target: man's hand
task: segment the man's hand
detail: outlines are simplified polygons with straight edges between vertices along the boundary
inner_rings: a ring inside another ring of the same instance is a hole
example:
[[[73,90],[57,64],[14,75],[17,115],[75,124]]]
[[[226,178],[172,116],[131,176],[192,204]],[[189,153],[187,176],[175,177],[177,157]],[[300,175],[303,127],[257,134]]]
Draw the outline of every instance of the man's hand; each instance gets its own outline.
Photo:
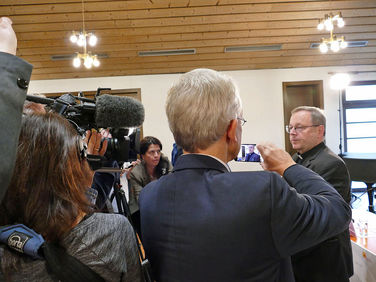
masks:
[[[262,163],[262,167],[266,170],[270,171],[274,171],[283,176],[284,171],[289,167],[295,164],[295,163],[289,154],[285,151],[279,148],[272,144],[259,144],[257,147],[263,158],[264,162]]]
[[[17,40],[16,35],[12,27],[12,22],[9,18],[5,17],[1,17],[0,20],[0,52],[10,53],[8,54],[16,55],[17,44]]]
[[[88,130],[86,131],[85,141],[87,145],[87,153],[93,155],[98,155],[102,156],[106,153],[108,141],[106,140],[102,142],[102,134],[93,129],[92,131]]]

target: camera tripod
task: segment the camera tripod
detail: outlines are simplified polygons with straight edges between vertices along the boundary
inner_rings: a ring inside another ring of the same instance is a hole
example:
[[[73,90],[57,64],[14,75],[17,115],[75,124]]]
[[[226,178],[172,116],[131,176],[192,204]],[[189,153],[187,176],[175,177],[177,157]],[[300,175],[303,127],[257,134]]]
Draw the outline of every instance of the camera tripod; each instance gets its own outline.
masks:
[[[113,189],[114,193],[110,196],[110,204],[115,197],[117,207],[118,209],[118,213],[124,215],[128,220],[132,226],[137,242],[137,246],[140,259],[142,272],[145,282],[150,282],[154,281],[152,278],[151,266],[149,261],[146,256],[140,237],[135,228],[133,224],[129,207],[126,197],[125,193],[120,182],[120,177],[116,177],[115,184],[114,182]]]

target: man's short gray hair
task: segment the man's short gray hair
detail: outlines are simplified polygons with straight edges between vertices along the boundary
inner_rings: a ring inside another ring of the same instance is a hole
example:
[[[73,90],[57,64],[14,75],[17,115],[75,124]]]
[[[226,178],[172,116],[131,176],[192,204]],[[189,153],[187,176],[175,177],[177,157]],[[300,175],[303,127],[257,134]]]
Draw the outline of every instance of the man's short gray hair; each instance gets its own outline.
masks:
[[[311,116],[312,124],[315,125],[324,125],[324,128],[326,128],[326,117],[323,110],[319,108],[310,106],[299,106],[291,111],[291,114],[293,114],[297,112],[304,111],[310,112]]]
[[[180,80],[169,90],[166,106],[166,113],[168,118],[169,126],[174,136],[176,143],[188,152],[193,152],[197,149],[205,149],[221,138],[228,128],[230,121],[239,117],[242,111],[242,106],[236,85],[230,77],[210,69],[195,69],[181,76]]]

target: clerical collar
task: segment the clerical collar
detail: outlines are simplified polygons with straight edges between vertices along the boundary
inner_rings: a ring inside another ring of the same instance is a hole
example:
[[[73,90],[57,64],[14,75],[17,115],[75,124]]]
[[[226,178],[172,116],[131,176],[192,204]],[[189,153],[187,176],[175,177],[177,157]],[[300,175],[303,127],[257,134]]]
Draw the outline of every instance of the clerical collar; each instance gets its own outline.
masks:
[[[314,147],[308,151],[302,154],[297,153],[298,158],[302,160],[307,158],[307,157],[311,156],[315,154],[323,148],[325,147],[325,146],[324,142],[321,142],[321,143]]]

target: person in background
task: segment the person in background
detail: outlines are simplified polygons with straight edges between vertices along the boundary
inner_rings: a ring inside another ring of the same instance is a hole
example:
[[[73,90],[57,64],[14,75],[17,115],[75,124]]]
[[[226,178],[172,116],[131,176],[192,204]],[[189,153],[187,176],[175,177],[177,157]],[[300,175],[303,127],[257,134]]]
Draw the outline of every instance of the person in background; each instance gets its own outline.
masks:
[[[166,104],[166,112],[170,128],[177,144],[181,146],[185,153],[177,160],[172,173],[150,183],[140,192],[140,208],[143,245],[152,267],[156,281],[202,282],[211,281],[259,281],[268,282],[274,281],[287,282],[294,281],[290,256],[346,230],[351,219],[351,209],[333,187],[311,170],[295,163],[287,152],[268,144],[261,144],[257,147],[264,159],[264,169],[278,173],[265,171],[241,172],[231,172],[227,164],[237,156],[241,145],[242,126],[246,123],[243,117],[242,103],[235,84],[231,78],[221,73],[207,69],[196,69],[181,76],[179,80],[169,91]]]
[[[132,217],[132,222],[139,234],[141,234],[140,225],[140,215],[138,202],[139,200],[139,195],[142,189],[150,182],[158,179],[162,176],[168,174],[172,170],[172,166],[167,157],[162,154],[162,144],[157,138],[150,136],[146,136],[140,142],[140,151],[141,163],[135,167],[133,169],[130,173],[129,182],[129,206]]]
[[[301,106],[292,110],[289,124],[286,128],[291,143],[296,152],[293,156],[294,161],[312,170],[321,176],[334,187],[347,203],[350,204],[351,196],[351,183],[349,173],[343,160],[330,150],[325,144],[326,119],[323,110],[315,107]],[[352,251],[349,231],[347,228],[345,231],[313,247],[296,254],[292,257],[292,261],[295,278],[297,282],[313,282],[330,281],[343,282],[348,281],[353,274],[353,266]]]
[[[1,17],[0,20],[0,106],[0,126],[2,133],[0,140],[0,150],[1,154],[0,161],[0,201],[2,200],[7,190],[15,163],[18,138],[21,126],[21,120],[24,103],[32,70],[32,65],[21,59],[15,56],[17,47],[17,39],[12,26],[12,21],[6,17]]]
[[[42,235],[46,242],[55,244],[86,265],[106,280],[121,281],[141,281],[140,263],[133,229],[127,219],[123,215],[111,214],[93,213],[93,205],[88,194],[93,174],[87,162],[83,141],[71,124],[64,118],[54,113],[24,115],[20,136],[15,169],[9,188],[0,206],[0,226],[21,223]],[[52,279],[43,260],[35,260],[10,250],[4,246],[0,246],[0,255],[1,273],[7,281],[42,281]]]

